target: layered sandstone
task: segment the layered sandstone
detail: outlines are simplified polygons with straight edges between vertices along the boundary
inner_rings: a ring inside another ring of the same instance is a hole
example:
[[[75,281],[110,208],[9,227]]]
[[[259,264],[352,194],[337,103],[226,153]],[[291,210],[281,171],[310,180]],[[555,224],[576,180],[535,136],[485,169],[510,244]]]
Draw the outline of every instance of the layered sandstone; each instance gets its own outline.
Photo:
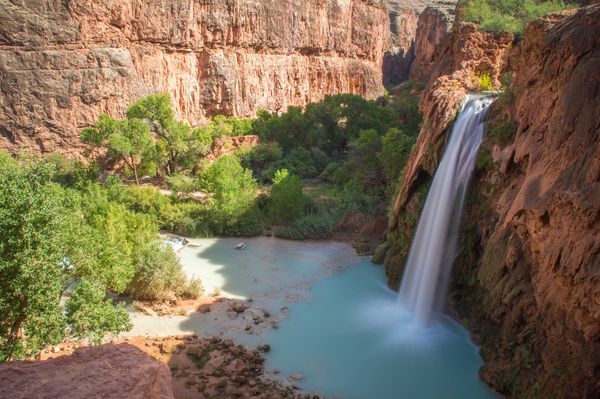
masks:
[[[119,117],[127,105],[141,96],[156,92],[166,92],[171,95],[177,115],[195,125],[216,114],[252,116],[258,108],[282,112],[290,105],[302,105],[319,100],[326,94],[351,92],[373,99],[382,93],[382,57],[389,44],[389,20],[385,10],[369,0],[265,0],[257,1],[233,0],[145,0],[105,1],[79,0],[67,2],[48,0],[25,1],[0,0],[0,150],[30,149],[39,152],[59,151],[69,153],[78,152],[78,133],[81,128],[94,122],[101,112]]]
[[[511,50],[509,39],[490,37],[465,25],[454,31],[449,44],[441,51],[421,105],[425,118],[424,126],[404,173],[404,180],[393,208],[386,257],[386,270],[393,286],[399,283],[409,244],[427,188],[445,146],[448,128],[472,79],[473,71],[489,72],[495,78],[510,66],[513,78],[510,88],[493,106],[464,218],[463,238],[454,271],[451,298],[454,310],[475,335],[486,363],[481,371],[482,378],[495,389],[509,397],[595,398],[600,396],[600,138],[600,5],[593,5],[577,11],[551,15],[531,24],[517,47]]]

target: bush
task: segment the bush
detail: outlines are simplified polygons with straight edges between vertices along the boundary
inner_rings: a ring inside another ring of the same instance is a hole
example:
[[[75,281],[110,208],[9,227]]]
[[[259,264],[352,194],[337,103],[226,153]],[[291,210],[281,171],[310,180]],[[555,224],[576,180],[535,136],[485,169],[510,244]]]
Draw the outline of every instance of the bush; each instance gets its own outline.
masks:
[[[485,74],[477,75],[476,78],[476,87],[478,91],[490,91],[494,90],[494,87],[490,76],[491,75],[483,73]]]
[[[143,187],[115,185],[109,188],[109,193],[110,199],[123,204],[130,210],[140,213],[146,214],[158,218],[164,208],[170,205],[172,199],[162,194],[155,187]]]
[[[461,0],[459,4],[463,11],[465,20],[478,24],[480,30],[498,33],[506,32],[520,34],[524,31],[526,24],[535,19],[550,12],[556,11],[566,8],[564,1],[554,0],[547,1],[539,0]]]
[[[259,234],[262,230],[260,221],[261,217],[256,204],[256,198],[258,186],[252,175],[251,171],[242,167],[238,158],[232,155],[228,155],[219,158],[200,173],[200,186],[206,191],[215,194],[208,202],[212,230],[217,234],[246,236]]]
[[[318,213],[311,213],[301,217],[294,222],[291,226],[281,227],[275,231],[275,235],[282,238],[298,240],[309,239],[324,239],[329,238],[332,236],[336,221],[335,217],[325,210]]]
[[[173,296],[198,297],[201,292],[197,281],[192,283],[188,281],[180,263],[175,254],[170,247],[161,248],[157,242],[151,242],[144,246],[141,252],[136,272],[134,277],[127,287],[127,293],[136,299],[147,300],[163,300]]]
[[[274,223],[281,224],[292,224],[296,219],[302,215],[304,204],[304,198],[302,190],[302,184],[300,180],[297,176],[289,174],[286,168],[276,172],[273,181],[273,185],[271,191],[271,201],[270,214]]]
[[[81,280],[74,290],[66,306],[66,317],[69,325],[70,333],[74,336],[81,339],[89,339],[95,344],[100,344],[105,333],[111,333],[115,334],[124,331],[129,331],[132,327],[124,303],[113,306],[110,300],[106,298],[106,292],[104,286],[101,284],[87,280]]]
[[[170,204],[161,209],[159,218],[159,222],[161,229],[174,234],[190,237],[207,237],[212,235],[208,220],[209,214],[205,207],[195,202],[189,201]]]
[[[175,174],[175,175],[167,177],[167,182],[169,186],[173,191],[175,193],[181,193],[188,194],[196,190],[197,182],[193,177],[180,173]]]

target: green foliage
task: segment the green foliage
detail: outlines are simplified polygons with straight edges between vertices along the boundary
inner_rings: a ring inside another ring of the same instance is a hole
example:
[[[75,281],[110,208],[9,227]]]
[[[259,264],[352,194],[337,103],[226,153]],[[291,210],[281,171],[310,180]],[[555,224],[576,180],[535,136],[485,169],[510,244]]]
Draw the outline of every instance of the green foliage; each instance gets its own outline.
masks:
[[[175,120],[171,102],[168,94],[156,94],[141,99],[130,105],[126,113],[128,120],[142,120],[148,125],[156,140],[154,154],[154,161],[163,171],[165,175],[170,176],[183,169],[189,169],[195,166],[198,159],[209,152],[212,140],[206,137],[204,132],[200,129],[193,129],[185,122]]]
[[[167,182],[172,190],[176,193],[183,193],[187,194],[192,192],[196,190],[197,183],[195,179],[188,175],[180,173],[167,177]]]
[[[250,170],[243,168],[238,158],[232,155],[228,155],[219,158],[205,169],[201,171],[199,179],[201,188],[214,194],[209,203],[211,215],[211,228],[218,234],[253,235],[260,233],[262,229],[260,222],[260,215],[256,206],[256,197],[258,189],[257,183],[254,179]]]
[[[287,169],[283,169],[276,172],[273,181],[273,185],[271,191],[271,206],[270,211],[273,222],[277,224],[291,224],[302,215],[304,206],[304,198],[302,190],[302,183],[298,177],[289,173]]]
[[[80,211],[80,206],[85,203],[77,191],[64,189],[55,182],[56,165],[50,162],[25,160],[21,162],[10,161],[3,156],[0,169],[0,361],[15,357],[27,357],[46,345],[56,343],[63,338],[67,322],[74,323],[62,314],[60,302],[63,291],[74,281],[81,279],[93,279],[103,292],[110,286],[123,289],[129,276],[120,276],[117,271],[127,260],[118,259],[103,233],[116,231],[111,228],[99,229],[88,223],[85,212]],[[100,319],[108,314],[102,306],[85,300],[94,298],[76,296],[85,310],[86,317]],[[93,330],[78,329],[78,335],[101,334],[104,324],[96,324]],[[106,209],[106,204],[98,204]],[[113,260],[111,265],[105,260]],[[124,325],[116,320],[117,325]]]
[[[394,193],[402,172],[405,166],[415,141],[413,137],[405,135],[400,129],[392,128],[382,137],[382,149],[380,153],[380,158],[382,166],[383,172],[387,187],[387,193],[389,197]]]
[[[320,212],[309,213],[299,218],[290,226],[281,227],[275,231],[275,235],[282,238],[298,240],[309,239],[323,239],[330,238],[333,232],[336,222],[336,218],[327,211],[318,211]]]
[[[53,180],[63,186],[80,188],[84,187],[87,183],[95,180],[99,174],[98,166],[93,163],[86,165],[78,160],[69,160],[64,155],[57,153],[52,153],[44,155],[45,161],[54,165],[55,170]]]
[[[460,5],[463,11],[466,20],[478,24],[480,30],[498,33],[506,32],[520,34],[524,31],[526,24],[535,19],[548,13],[566,8],[565,2],[558,0],[461,0]]]
[[[200,128],[202,130],[202,134],[206,137],[210,137],[212,143],[212,140],[225,136],[242,136],[251,134],[253,121],[250,119],[240,119],[233,117],[229,117],[221,115],[217,115],[209,122],[207,126]]]
[[[490,91],[494,90],[494,87],[491,78],[489,74],[483,73],[484,74],[477,75],[476,78],[476,87],[478,91]]]
[[[261,143],[253,147],[248,147],[238,150],[237,154],[243,166],[254,171],[261,171],[269,164],[280,160],[283,156],[283,152],[280,145],[275,142],[270,142],[268,143]]]
[[[506,119],[494,124],[488,124],[488,130],[486,136],[490,138],[494,143],[501,146],[505,146],[509,144],[511,140],[515,137],[517,130],[517,125],[516,123]]]
[[[164,248],[160,248],[157,242],[152,242],[142,247],[136,274],[127,287],[127,293],[133,297],[145,300],[164,300],[175,294],[185,293],[185,297],[199,297],[201,290],[197,282],[189,283],[176,256],[170,247]]]
[[[188,201],[170,204],[162,208],[160,214],[160,222],[161,228],[171,233],[191,237],[207,237],[213,235],[209,222],[210,216],[209,210],[196,202]]]
[[[259,112],[253,126],[254,131],[266,142],[273,141],[279,143],[286,154],[297,148],[310,149],[317,148],[329,157],[341,156],[348,142],[358,136],[361,130],[374,129],[382,134],[393,124],[394,120],[393,112],[385,108],[378,107],[376,103],[355,95],[345,94],[332,96],[326,96],[324,100],[318,103],[309,104],[304,112],[298,107],[289,107],[286,113],[280,115],[263,111]]]
[[[111,118],[103,113],[94,127],[88,127],[84,129],[81,134],[81,138],[84,143],[97,147],[108,149],[108,156],[115,161],[123,161],[135,179],[136,182],[139,186],[138,170],[141,168],[151,169],[151,164],[153,144],[148,125],[138,119],[132,119],[118,120]]]
[[[69,212],[59,187],[51,183],[52,169],[49,165],[40,165],[24,170],[6,159],[0,174],[0,354],[0,360],[6,360],[12,357],[26,357],[47,343],[56,343],[62,339],[65,321],[60,309],[60,296],[67,279],[65,272],[60,265],[66,250],[66,232],[69,226]]]
[[[66,318],[72,335],[81,339],[89,339],[96,344],[100,344],[105,333],[109,332],[115,334],[124,331],[129,331],[132,327],[123,302],[114,307],[110,299],[106,299],[106,292],[104,286],[98,283],[87,280],[82,280],[75,288],[66,306]]]

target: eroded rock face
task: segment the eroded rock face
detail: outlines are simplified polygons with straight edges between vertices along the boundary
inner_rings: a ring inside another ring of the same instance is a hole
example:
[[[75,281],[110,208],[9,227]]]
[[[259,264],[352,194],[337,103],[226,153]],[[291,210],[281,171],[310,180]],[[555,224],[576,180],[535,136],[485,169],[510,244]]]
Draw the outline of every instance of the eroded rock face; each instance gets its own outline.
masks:
[[[466,318],[478,315],[472,325],[482,335],[483,353],[487,363],[480,374],[487,382],[510,397],[600,398],[600,73],[600,4],[580,10],[574,16],[556,15],[537,21],[529,26],[515,58],[511,97],[499,99],[488,130],[489,134],[479,159],[487,159],[475,187],[475,196],[466,220],[474,234],[464,242],[466,247],[480,247],[481,259],[475,266],[465,259],[459,262],[457,272],[475,277],[483,295],[477,295],[462,278],[457,281],[456,298]],[[478,321],[481,311],[487,324]]]
[[[149,398],[172,399],[171,373],[167,365],[153,358],[134,346],[127,344],[105,345],[78,349],[71,356],[63,356],[43,361],[28,362],[24,361],[15,361],[0,364],[0,397],[9,398],[38,398],[42,397],[53,398],[135,398],[144,399]]]
[[[437,53],[442,46],[444,41],[449,40],[450,34],[454,20],[453,9],[449,9],[450,5],[443,7],[428,7],[419,15],[419,19],[416,30],[414,45],[414,53],[415,57],[410,66],[409,79],[414,80],[428,81],[437,57]]]
[[[407,79],[412,65],[416,59],[422,59],[424,55],[419,55],[425,41],[431,41],[439,33],[429,34],[431,32],[440,30],[439,23],[433,22],[427,25],[418,21],[425,10],[430,9],[427,14],[432,14],[436,12],[443,14],[448,21],[448,29],[452,25],[453,13],[456,4],[456,0],[387,0],[389,12],[392,45],[384,56],[383,75],[385,84],[392,85]],[[421,32],[416,31],[421,23]],[[417,45],[420,40],[421,44]]]
[[[392,285],[398,284],[409,245],[427,187],[443,151],[447,128],[458,108],[473,70],[491,72],[493,79],[509,64],[513,74],[511,89],[493,107],[478,162],[473,187],[466,206],[461,247],[454,267],[451,300],[453,308],[473,333],[486,363],[479,374],[489,385],[508,397],[596,398],[600,396],[600,138],[600,5],[592,5],[583,9],[550,16],[530,24],[517,48],[510,50],[510,40],[485,36],[464,25],[461,33],[454,31],[451,42],[436,61],[433,76],[421,105],[425,115],[424,127],[404,172],[405,178],[393,209],[386,258],[386,268]]]
[[[74,153],[79,149],[79,129],[94,122],[101,112],[119,117],[127,105],[142,96],[155,92],[168,92],[172,97],[177,115],[195,125],[216,114],[252,116],[258,108],[281,112],[291,105],[302,105],[319,100],[326,94],[351,92],[373,99],[382,93],[382,61],[384,50],[389,47],[389,20],[385,10],[369,0],[266,0],[256,1],[232,0],[109,0],[101,2],[86,0],[63,2],[48,0],[25,1],[0,0],[0,150],[30,149],[36,152],[56,151]]]

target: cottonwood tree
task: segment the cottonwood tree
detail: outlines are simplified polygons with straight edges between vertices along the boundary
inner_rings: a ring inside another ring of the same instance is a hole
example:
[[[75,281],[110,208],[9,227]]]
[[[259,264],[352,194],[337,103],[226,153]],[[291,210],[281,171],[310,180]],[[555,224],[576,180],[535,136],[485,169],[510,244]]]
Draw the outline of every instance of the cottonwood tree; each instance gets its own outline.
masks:
[[[209,152],[212,142],[212,138],[206,137],[206,132],[202,129],[192,129],[190,125],[185,122],[176,120],[168,94],[155,94],[141,99],[130,105],[126,112],[127,118],[142,120],[147,124],[156,141],[155,160],[165,175],[172,176],[182,169],[191,168],[197,163],[198,159],[204,156]]]
[[[81,136],[82,141],[93,146],[107,149],[109,157],[116,161],[123,161],[134,177],[137,185],[139,185],[138,169],[146,167],[152,164],[154,146],[148,125],[143,121],[135,118],[131,119],[118,120],[102,114],[95,126],[83,129]]]
[[[73,205],[69,191],[52,182],[54,172],[52,164],[43,162],[21,165],[4,159],[0,164],[0,361],[30,356],[45,345],[59,343],[70,329],[80,332],[79,336],[93,335],[100,336],[107,331],[120,331],[130,329],[127,314],[122,308],[115,308],[106,301],[106,286],[96,280],[92,269],[87,273],[81,273],[78,266],[98,264],[97,253],[90,251],[75,251],[80,246],[86,247],[91,238],[79,227],[85,224],[82,216]],[[80,291],[76,288],[74,294],[78,299],[77,312],[64,315],[61,306],[61,296],[76,276],[82,274],[98,288],[89,296],[90,291]]]

